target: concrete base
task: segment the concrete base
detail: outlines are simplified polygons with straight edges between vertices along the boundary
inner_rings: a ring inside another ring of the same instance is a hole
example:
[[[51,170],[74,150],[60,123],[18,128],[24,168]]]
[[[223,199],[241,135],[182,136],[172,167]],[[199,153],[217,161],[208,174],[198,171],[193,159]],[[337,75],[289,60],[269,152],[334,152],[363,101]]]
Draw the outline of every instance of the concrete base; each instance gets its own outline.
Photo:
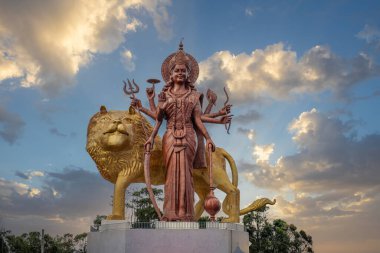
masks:
[[[133,223],[122,221],[104,221],[100,227],[99,232],[90,232],[88,235],[88,252],[91,253],[177,253],[249,253],[249,245],[248,234],[240,224],[218,223],[206,222],[205,224],[196,222],[168,222],[142,223]]]

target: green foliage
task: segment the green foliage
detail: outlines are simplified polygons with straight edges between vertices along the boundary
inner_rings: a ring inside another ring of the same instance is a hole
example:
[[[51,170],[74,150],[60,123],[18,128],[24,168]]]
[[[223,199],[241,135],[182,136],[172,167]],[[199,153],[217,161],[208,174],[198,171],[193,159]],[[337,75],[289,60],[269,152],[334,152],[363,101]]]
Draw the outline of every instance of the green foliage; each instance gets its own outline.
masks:
[[[8,248],[7,246],[8,242],[6,238],[8,234],[9,236],[11,232],[12,231],[6,230],[1,229],[0,232],[0,252],[2,253],[6,253],[8,252]]]
[[[203,216],[199,218],[198,221],[199,222],[207,222],[211,221],[210,217],[208,216]]]
[[[87,252],[87,233],[81,233],[83,234],[79,234],[74,237],[74,241],[77,246],[78,251],[76,252],[85,253]]]
[[[95,219],[93,221],[93,227],[97,230],[98,230],[100,225],[101,225],[102,220],[104,220],[108,217],[105,215],[97,215]]]
[[[132,194],[131,199],[126,203],[126,207],[128,208],[132,208],[133,211],[137,222],[149,222],[153,220],[158,219],[158,216],[149,197],[149,194],[147,188],[142,188],[142,189],[134,191]],[[153,188],[153,193],[156,198],[157,201],[163,201],[163,190],[161,189]]]
[[[14,235],[9,231],[2,231],[0,234],[0,253],[8,253],[12,252],[23,253],[41,253],[41,236],[40,232],[31,232],[22,234],[18,236]],[[87,241],[87,233],[78,234],[74,237],[72,234],[68,233],[62,236],[58,235],[54,238],[48,234],[44,234],[44,253],[72,253],[77,252],[86,253]],[[4,244],[8,244],[9,250],[7,246]]]
[[[313,253],[312,244],[312,237],[302,230],[297,232],[297,227],[292,224],[288,225],[286,221],[279,219],[274,220],[271,224],[266,215],[267,208],[262,210],[249,213],[243,217],[243,222],[249,234],[249,240],[251,243],[250,248],[250,253]]]

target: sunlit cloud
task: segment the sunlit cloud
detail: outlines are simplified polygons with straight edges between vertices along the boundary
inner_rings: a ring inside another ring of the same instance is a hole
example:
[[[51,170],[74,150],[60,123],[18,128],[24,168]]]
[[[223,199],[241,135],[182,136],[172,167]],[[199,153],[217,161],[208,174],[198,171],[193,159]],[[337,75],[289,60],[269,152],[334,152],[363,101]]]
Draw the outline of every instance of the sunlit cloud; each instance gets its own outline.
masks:
[[[237,132],[242,134],[246,136],[249,140],[253,142],[254,140],[255,142],[256,135],[256,131],[253,129],[248,129],[240,127],[237,130]]]
[[[253,155],[256,159],[256,163],[267,162],[269,159],[271,154],[273,153],[275,145],[272,143],[273,144],[261,145],[256,145],[254,146]]]
[[[2,1],[0,5],[0,66],[2,70],[0,76],[0,81],[11,78],[18,78],[22,87],[39,87],[50,96],[56,94],[63,88],[74,84],[75,76],[81,68],[89,63],[97,53],[110,53],[120,46],[125,40],[125,35],[146,26],[135,17],[126,14],[128,9],[144,9],[153,18],[153,22],[158,31],[160,36],[167,38],[171,36],[170,18],[166,9],[170,5],[170,1],[123,1],[109,0],[61,1],[47,1],[37,0],[20,3],[12,1]]]
[[[135,65],[133,61],[134,57],[133,53],[130,50],[126,49],[125,50],[121,52],[121,61],[126,70],[130,71],[130,72],[135,70]]]
[[[353,226],[357,229],[350,232],[356,243],[346,247],[340,247],[347,252],[358,252],[361,241],[366,240],[370,248],[376,248],[377,244],[375,235],[380,225],[376,218],[380,200],[379,196],[380,186],[378,165],[380,161],[377,154],[380,143],[380,135],[372,134],[359,138],[354,134],[356,125],[349,121],[343,121],[329,114],[321,113],[316,108],[302,113],[289,124],[289,130],[292,135],[292,139],[298,148],[298,152],[292,155],[281,156],[276,162],[271,163],[266,157],[255,163],[240,162],[239,167],[244,178],[258,187],[272,191],[278,203],[270,209],[273,217],[281,218],[305,228],[313,237],[325,242],[330,240],[331,234],[336,234],[329,245],[346,240],[347,227]],[[318,249],[325,248],[319,246]]]
[[[370,221],[370,217],[375,217],[377,212],[376,208],[380,203],[379,193],[380,189],[380,172],[378,168],[380,161],[378,154],[380,143],[380,134],[372,134],[359,138],[352,134],[355,130],[355,124],[349,121],[344,121],[320,112],[316,108],[309,111],[303,112],[289,124],[289,131],[293,135],[292,139],[298,148],[298,152],[292,155],[282,156],[272,164],[267,158],[267,154],[274,152],[269,146],[266,153],[264,147],[255,148],[257,155],[256,164],[241,163],[239,167],[246,180],[261,188],[270,190],[276,193],[277,205],[273,208],[275,216],[285,218],[305,226],[322,238],[324,229],[323,225],[319,225],[327,222],[336,224],[333,229],[337,232],[344,232],[347,227],[353,224],[363,224],[354,237],[359,241],[363,239],[364,228],[374,232],[380,226],[380,222]]]
[[[235,104],[260,102],[263,98],[269,98],[277,100],[284,100],[302,94],[316,94],[326,91],[332,92],[336,97],[343,98],[349,97],[351,88],[370,78],[379,76],[380,72],[380,68],[368,55],[361,53],[351,59],[345,59],[333,53],[327,46],[317,45],[310,49],[302,56],[298,57],[296,52],[286,48],[283,43],[277,43],[266,47],[265,49],[256,49],[251,54],[243,53],[235,55],[229,51],[223,51],[217,52],[205,60],[200,63],[200,75],[198,80],[201,86],[207,87],[214,90],[222,96],[223,86],[227,86],[231,93]]]
[[[97,214],[104,214],[112,208],[109,206],[110,196],[112,189],[112,185],[103,180],[98,173],[89,172],[80,168],[72,167],[68,167],[60,171],[54,172],[43,172],[39,171],[25,172],[22,174],[43,177],[39,179],[40,187],[31,186],[33,182],[33,178],[27,183],[22,183],[15,181],[0,178],[0,213],[5,224],[14,224],[11,226],[19,229],[24,229],[28,227],[35,229],[44,224],[49,227],[54,227],[54,223],[60,223],[63,221],[71,224],[73,220],[80,220],[81,228],[76,223],[75,228],[85,231]],[[57,227],[53,230],[62,230],[61,233],[69,228],[65,226],[61,228]]]
[[[15,175],[21,178],[26,180],[30,180],[34,177],[44,177],[45,175],[45,173],[41,171],[35,170],[33,171],[28,171],[24,172],[20,171],[16,171]]]

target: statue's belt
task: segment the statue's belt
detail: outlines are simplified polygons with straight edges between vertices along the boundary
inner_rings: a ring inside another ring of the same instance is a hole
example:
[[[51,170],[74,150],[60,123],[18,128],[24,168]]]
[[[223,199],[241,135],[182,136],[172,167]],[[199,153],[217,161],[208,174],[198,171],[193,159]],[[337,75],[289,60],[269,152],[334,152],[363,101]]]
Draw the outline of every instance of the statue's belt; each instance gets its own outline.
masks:
[[[193,124],[191,122],[183,124],[184,123],[179,122],[175,123],[173,122],[169,122],[167,125],[167,129],[174,129],[172,128],[179,130],[183,129],[185,125],[186,128],[194,128]]]

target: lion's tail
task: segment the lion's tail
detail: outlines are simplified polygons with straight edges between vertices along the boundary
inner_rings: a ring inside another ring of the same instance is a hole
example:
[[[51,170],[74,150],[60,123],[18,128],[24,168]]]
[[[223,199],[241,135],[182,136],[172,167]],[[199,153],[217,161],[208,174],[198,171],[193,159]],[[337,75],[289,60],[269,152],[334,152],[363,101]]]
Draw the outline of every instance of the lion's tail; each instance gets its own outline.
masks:
[[[219,148],[223,156],[228,162],[230,166],[232,175],[232,183],[236,188],[238,185],[238,173],[236,164],[234,160],[230,154],[226,152],[223,148]]]
[[[254,201],[254,202],[247,207],[241,210],[240,211],[240,216],[243,215],[244,215],[252,211],[256,211],[261,209],[267,205],[267,204],[272,205],[273,205],[276,203],[276,199],[275,198],[272,202],[270,199],[266,198],[261,198]]]

